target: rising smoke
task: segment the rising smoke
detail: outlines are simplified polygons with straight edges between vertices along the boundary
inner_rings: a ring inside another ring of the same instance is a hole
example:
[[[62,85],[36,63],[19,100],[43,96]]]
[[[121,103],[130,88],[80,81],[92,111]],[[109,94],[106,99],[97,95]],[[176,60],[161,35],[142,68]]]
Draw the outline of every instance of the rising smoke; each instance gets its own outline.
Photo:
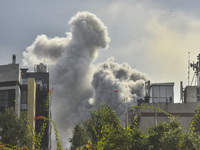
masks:
[[[107,61],[100,64],[99,64],[94,73],[93,78],[92,84],[94,89],[95,89],[95,96],[93,101],[92,102],[98,107],[100,104],[105,103],[109,105],[114,109],[116,110],[117,114],[121,114],[125,109],[131,105],[135,105],[137,103],[137,99],[139,98],[143,98],[144,96],[144,83],[147,79],[146,75],[143,74],[138,71],[133,69],[126,63],[119,64],[114,62],[114,58],[112,57],[107,60]],[[121,106],[117,107],[119,103]],[[123,115],[119,117],[123,118]],[[123,100],[125,100],[126,99],[125,103]],[[120,102],[124,102],[122,103],[120,104]]]
[[[113,108],[124,98],[131,95],[133,98],[122,104],[119,111],[124,109],[137,97],[144,97],[144,91],[142,86],[147,78],[145,75],[133,69],[126,63],[121,64],[115,63],[113,58],[109,58],[107,61],[96,66],[93,63],[98,55],[98,50],[108,48],[109,38],[106,26],[95,15],[88,12],[79,12],[74,16],[73,16],[69,22],[71,32],[67,33],[67,37],[56,37],[51,39],[44,35],[38,36],[31,46],[29,46],[23,54],[24,57],[23,62],[25,66],[31,66],[35,64],[44,63],[50,67],[50,75],[52,79],[53,89],[54,87],[52,107],[53,119],[58,123],[58,129],[63,145],[67,143],[74,125],[79,122],[88,118],[89,110],[93,105],[97,107],[103,102],[108,104]]]

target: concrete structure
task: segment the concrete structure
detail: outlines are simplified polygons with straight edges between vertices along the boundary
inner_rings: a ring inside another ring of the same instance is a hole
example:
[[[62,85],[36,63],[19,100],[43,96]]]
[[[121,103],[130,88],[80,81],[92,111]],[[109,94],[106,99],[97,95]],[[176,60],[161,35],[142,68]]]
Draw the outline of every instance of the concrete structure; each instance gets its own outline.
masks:
[[[37,116],[35,115],[36,113],[35,105],[36,97],[36,86],[35,79],[33,78],[28,78],[28,97],[27,95],[28,99],[27,103],[28,107],[27,111],[28,113],[28,119],[31,126],[31,128],[33,131],[34,133],[35,131],[35,118],[32,116]]]
[[[40,65],[36,65],[36,69],[35,72],[28,72],[28,69],[20,69],[19,64],[16,64],[16,57],[14,54],[12,64],[5,65],[1,65],[0,68],[0,113],[4,113],[5,111],[4,112],[5,107],[14,107],[15,110],[19,117],[21,111],[26,111],[28,112],[28,116],[29,122],[31,125],[33,132],[39,133],[42,125],[45,122],[42,120],[37,120],[33,118],[36,116],[42,116],[51,118],[49,108],[46,108],[46,99],[48,95],[50,87],[49,84],[49,74],[45,65],[41,64]],[[48,120],[47,123],[47,127],[45,131],[43,136],[41,145],[42,149],[50,149],[51,145],[50,138],[51,133],[50,124]]]
[[[20,115],[20,103],[21,93],[20,86],[21,74],[19,66],[19,64],[8,64],[10,65],[6,65],[0,66],[0,112],[4,112],[4,108],[7,106],[12,107],[14,107],[17,114]]]
[[[158,108],[164,111],[165,112],[169,113],[175,117],[175,121],[179,121],[184,129],[187,130],[189,129],[191,124],[194,113],[200,103],[200,102],[195,102],[197,103],[178,103],[160,104],[147,104],[147,106],[150,106],[154,108]],[[167,122],[169,121],[169,117],[164,114],[164,113],[159,111],[155,109],[147,108],[139,108],[136,113],[139,118],[139,120],[138,124],[140,129],[145,130],[152,125],[157,125],[163,122]]]
[[[200,103],[200,101],[198,101],[198,96],[200,96],[200,87],[198,86],[189,86],[185,88],[184,97],[184,103],[174,103],[174,93],[173,91],[174,83],[156,83],[150,84],[150,82],[145,83],[146,94],[145,103],[141,103],[147,107],[143,108],[139,108],[135,110],[127,111],[125,119],[125,125],[127,126],[131,126],[135,120],[133,119],[136,115],[138,118],[138,126],[140,129],[145,131],[148,128],[152,125],[157,125],[163,122],[168,122],[169,120],[169,116],[162,112],[164,112],[168,113],[174,116],[176,121],[179,121],[184,129],[187,130],[190,128],[191,122],[196,110],[198,107]],[[151,106],[148,109],[147,106]],[[158,111],[158,110],[162,110],[163,111]]]
[[[174,83],[170,82],[172,83],[154,83],[150,84],[150,81],[149,81],[145,83],[146,95],[147,96],[149,100],[147,101],[150,103],[174,103]]]
[[[51,118],[50,112],[49,108],[46,108],[46,102],[50,87],[49,73],[44,71],[46,71],[46,69],[45,68],[43,73],[40,69],[39,72],[27,72],[24,74],[28,75],[23,79],[30,78],[34,78],[36,83],[36,115],[34,116],[43,116],[49,118]],[[44,133],[44,135],[42,139],[42,148],[45,149],[50,149],[51,145],[50,139],[51,135],[50,123],[51,122],[47,121],[47,127]],[[37,134],[38,133],[39,133],[41,129],[41,127],[44,122],[43,120],[36,120],[35,129]],[[52,100],[49,100],[49,107],[50,105],[50,101]],[[39,67],[38,67],[36,68],[41,68]],[[34,71],[39,71],[37,70],[36,70]]]
[[[28,95],[29,93],[29,85],[31,85],[32,87],[31,89],[32,93],[35,92],[35,95],[28,96],[28,99],[30,99],[30,97],[35,96],[35,115],[32,116],[43,116],[48,118],[52,118],[51,117],[49,108],[46,108],[46,102],[50,87],[49,73],[48,73],[45,65],[42,64],[34,66],[36,67],[35,72],[28,72],[28,69],[21,69],[22,74],[21,85],[21,89],[23,94],[24,92],[24,97],[22,93],[22,95],[24,98],[21,102],[22,109],[20,110],[26,110],[27,100],[25,100],[27,91],[27,86],[28,88]],[[41,127],[43,123],[47,123],[47,126],[44,132],[44,135],[42,139],[41,147],[44,149],[50,149],[51,145],[51,143],[50,139],[51,135],[50,122],[48,121],[45,122],[41,119],[37,120],[35,120],[35,132],[38,133],[41,131]],[[31,83],[30,79],[34,79],[36,89],[34,91],[33,85],[32,86],[33,81]]]
[[[184,103],[191,102],[200,102],[200,86],[186,86],[185,90],[184,91]]]

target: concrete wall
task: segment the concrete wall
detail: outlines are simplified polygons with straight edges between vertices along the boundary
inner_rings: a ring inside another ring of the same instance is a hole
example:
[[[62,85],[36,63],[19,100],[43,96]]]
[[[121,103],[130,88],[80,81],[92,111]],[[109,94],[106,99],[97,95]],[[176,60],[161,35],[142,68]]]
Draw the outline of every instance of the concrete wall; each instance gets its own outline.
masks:
[[[36,107],[35,109],[36,94],[36,86],[35,79],[33,78],[28,78],[28,94],[27,99],[28,107],[27,111],[28,113],[28,119],[31,126],[31,128],[33,131],[34,133],[35,131],[35,115]]]
[[[195,102],[193,103],[181,103],[155,104],[146,104],[148,105],[155,108],[156,107],[162,109],[162,110],[171,114],[174,116],[176,121],[179,121],[184,129],[187,130],[190,128],[191,122],[194,115],[195,110],[197,109],[200,102]],[[142,108],[138,110],[138,116],[140,117],[139,128],[143,130],[145,130],[148,128],[152,125],[157,125],[161,123],[161,122],[165,122],[169,121],[169,118],[164,114],[154,109],[148,108]]]
[[[185,89],[185,93],[184,98],[185,102],[197,102],[197,88],[200,88],[200,87],[196,86],[187,86]]]
[[[0,82],[4,82],[17,81],[19,82],[21,78],[20,67],[19,69],[19,64],[10,64],[8,65],[4,65],[0,66]]]

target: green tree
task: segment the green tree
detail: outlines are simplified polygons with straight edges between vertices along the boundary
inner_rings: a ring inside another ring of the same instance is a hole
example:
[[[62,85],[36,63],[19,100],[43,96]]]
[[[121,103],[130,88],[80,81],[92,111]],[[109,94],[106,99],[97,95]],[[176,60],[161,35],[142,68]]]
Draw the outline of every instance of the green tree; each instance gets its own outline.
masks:
[[[157,126],[153,126],[148,129],[148,141],[149,149],[156,150],[161,150],[159,149],[166,150],[172,149],[175,150],[186,150],[184,149],[192,150],[196,150],[200,149],[200,145],[198,141],[199,141],[199,137],[198,136],[194,136],[193,132],[188,131],[184,131],[181,126],[181,125],[178,121],[170,120],[169,123],[165,122],[162,123]]]
[[[90,119],[87,121],[81,123],[83,124],[75,126],[74,130],[73,131],[73,137],[68,141],[71,142],[71,149],[75,149],[80,146],[82,146],[86,144],[90,141],[91,141],[92,145],[93,148],[102,137],[104,135],[102,134],[106,126],[112,127],[115,128],[121,128],[120,122],[117,116],[113,110],[109,107],[105,105],[101,105],[98,109],[99,110],[94,110],[90,112]],[[106,134],[105,132],[104,134]]]
[[[169,122],[163,122],[156,126],[152,126],[146,131],[148,132],[143,132],[134,125],[133,128],[125,128],[121,125],[119,120],[117,116],[113,110],[109,107],[105,105],[101,105],[101,107],[97,110],[91,111],[90,116],[91,116],[89,120],[85,122],[80,125],[76,126],[73,133],[74,135],[71,141],[73,149],[85,150],[87,149],[94,150],[98,149],[105,150],[133,150],[131,149],[138,150],[167,150],[171,149],[176,150],[200,150],[200,136],[199,132],[192,130],[187,131],[182,129],[180,122],[174,121],[174,117],[170,116]],[[197,110],[196,113],[200,113]],[[193,121],[193,126],[195,125]]]
[[[5,113],[1,115],[0,116],[0,125],[3,129],[2,134],[2,143],[10,145],[14,145],[16,146],[23,147],[25,146],[31,148],[32,144],[32,135],[30,129],[27,124],[27,118],[26,113],[22,113],[19,119],[13,108],[6,108]]]
[[[193,117],[191,127],[194,132],[200,133],[200,104],[199,106],[195,111],[195,116]]]
[[[84,128],[83,124],[77,124],[74,128],[73,132],[73,136],[69,141],[71,144],[70,150],[76,150],[76,148],[80,147],[87,144],[90,139],[89,133],[87,132],[85,126]]]
[[[108,150],[106,149],[115,150],[130,150],[128,149],[142,150],[147,149],[148,146],[147,145],[146,135],[138,129],[136,128],[132,129],[128,128],[122,128],[124,127],[119,128],[115,128],[108,126],[103,129],[107,132],[106,133],[105,135],[103,131],[103,138],[101,138],[98,142],[98,143],[94,149],[101,149]]]
[[[117,115],[115,113],[110,107],[105,105],[101,105],[98,109],[99,110],[94,110],[90,112],[90,116],[91,116],[88,122],[85,122],[85,126],[88,133],[89,132],[91,136],[91,141],[96,144],[99,139],[102,138],[103,129],[104,130],[104,134],[107,134],[104,129],[105,129],[106,125],[107,126],[117,129],[115,128],[121,128],[120,122]]]
[[[82,126],[79,125],[74,127],[73,134],[72,140],[71,138],[70,141],[72,145],[71,149],[74,148],[74,149],[83,146],[79,149],[101,149],[108,150],[106,149],[115,150],[120,150],[133,149],[142,150],[147,148],[147,143],[146,136],[143,132],[136,128],[132,129],[123,127],[120,122],[117,115],[115,113],[110,107],[105,105],[101,105],[98,109],[99,110],[94,110],[90,112],[90,119],[87,121],[82,123]]]

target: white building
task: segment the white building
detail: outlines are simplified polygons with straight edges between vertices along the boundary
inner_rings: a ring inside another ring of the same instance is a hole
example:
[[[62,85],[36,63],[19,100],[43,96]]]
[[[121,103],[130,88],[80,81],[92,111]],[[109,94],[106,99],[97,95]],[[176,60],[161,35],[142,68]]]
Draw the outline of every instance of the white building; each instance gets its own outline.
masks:
[[[145,83],[146,95],[147,99],[148,97],[148,102],[151,103],[174,103],[174,84],[173,82],[167,83],[152,83],[151,85],[150,81],[149,81]]]

